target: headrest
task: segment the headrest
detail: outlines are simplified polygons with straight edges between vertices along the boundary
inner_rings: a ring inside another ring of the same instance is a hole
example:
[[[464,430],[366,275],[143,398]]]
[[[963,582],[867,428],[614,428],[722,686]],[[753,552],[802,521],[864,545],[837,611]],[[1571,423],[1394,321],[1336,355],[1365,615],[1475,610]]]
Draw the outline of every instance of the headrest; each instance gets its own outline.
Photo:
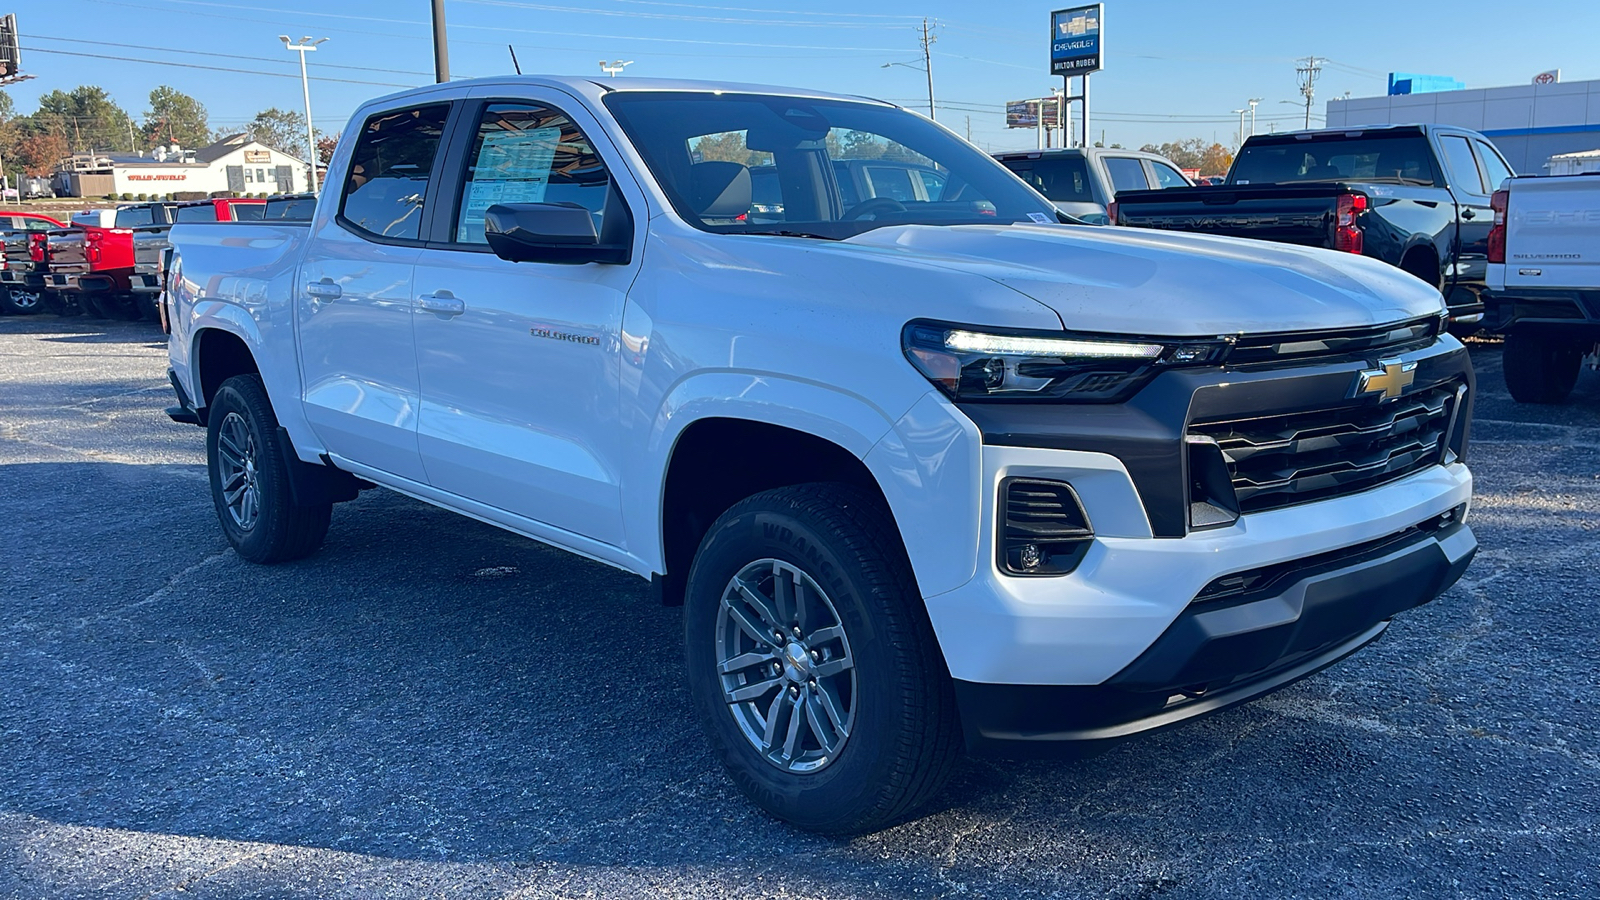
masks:
[[[703,218],[731,219],[748,213],[752,203],[752,186],[748,168],[741,164],[728,161],[707,161],[692,165],[690,171],[690,201],[696,213]]]

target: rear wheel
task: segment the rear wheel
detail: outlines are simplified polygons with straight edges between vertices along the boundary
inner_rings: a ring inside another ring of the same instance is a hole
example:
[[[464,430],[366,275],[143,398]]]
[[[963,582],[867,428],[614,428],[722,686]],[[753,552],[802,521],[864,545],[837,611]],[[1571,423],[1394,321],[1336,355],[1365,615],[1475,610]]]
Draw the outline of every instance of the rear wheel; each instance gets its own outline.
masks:
[[[150,321],[159,321],[160,317],[157,303],[159,295],[152,293],[143,292],[134,295],[134,303],[141,317]]]
[[[0,296],[0,304],[8,314],[21,315],[30,315],[40,311],[42,304],[41,293],[37,291],[31,291],[21,288],[12,287],[6,288]]]
[[[1503,352],[1503,373],[1508,390],[1515,400],[1522,403],[1549,404],[1561,402],[1570,394],[1579,376],[1585,348],[1582,344],[1550,333],[1514,331],[1507,335]]]
[[[878,829],[916,810],[943,785],[960,750],[960,735],[951,685],[893,522],[879,501],[843,484],[809,484],[765,492],[740,502],[714,522],[693,562],[686,593],[686,657],[691,692],[704,729],[736,785],[760,808],[801,828],[828,833],[853,833]]]
[[[213,398],[208,417],[207,440],[208,467],[214,504],[225,535],[239,555],[254,563],[277,563],[302,558],[314,552],[324,540],[331,516],[331,503],[306,505],[295,503],[289,485],[289,467],[294,461],[292,448],[280,437],[277,420],[258,375],[239,375],[224,381]]]

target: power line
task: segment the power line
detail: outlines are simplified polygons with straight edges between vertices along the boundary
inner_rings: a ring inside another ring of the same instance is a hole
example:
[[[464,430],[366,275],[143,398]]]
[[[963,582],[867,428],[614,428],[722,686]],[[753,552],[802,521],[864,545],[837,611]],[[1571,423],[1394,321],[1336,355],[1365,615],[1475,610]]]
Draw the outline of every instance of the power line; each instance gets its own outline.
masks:
[[[38,40],[48,40],[125,49],[138,49],[159,52],[264,62],[294,66],[293,60],[181,49],[169,47],[162,47],[59,37],[35,34],[20,34],[22,38]],[[319,63],[317,67],[394,74],[427,76],[426,72],[323,63]]]
[[[698,16],[622,10],[606,10],[584,7],[558,6],[514,0],[455,0],[464,4],[533,10],[538,11],[694,22],[706,24],[726,24],[776,26],[848,28],[888,30],[898,28],[899,24],[855,22],[757,19],[707,16]]]
[[[155,60],[33,47],[22,47],[29,52],[165,66],[273,77],[298,78],[294,73],[274,72],[205,65],[164,60]],[[415,84],[370,81],[313,76],[312,80],[327,82],[401,88],[415,87]]]

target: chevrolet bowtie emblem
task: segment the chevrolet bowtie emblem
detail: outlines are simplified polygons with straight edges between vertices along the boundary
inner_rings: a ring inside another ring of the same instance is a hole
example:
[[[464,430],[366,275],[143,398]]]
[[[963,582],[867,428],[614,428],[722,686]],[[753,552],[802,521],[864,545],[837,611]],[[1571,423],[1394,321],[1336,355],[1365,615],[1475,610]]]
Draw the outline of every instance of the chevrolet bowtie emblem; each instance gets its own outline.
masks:
[[[1411,385],[1415,378],[1416,362],[1405,363],[1398,359],[1392,360],[1380,360],[1378,368],[1360,372],[1356,395],[1361,396],[1382,392],[1385,398],[1400,397],[1405,388]]]

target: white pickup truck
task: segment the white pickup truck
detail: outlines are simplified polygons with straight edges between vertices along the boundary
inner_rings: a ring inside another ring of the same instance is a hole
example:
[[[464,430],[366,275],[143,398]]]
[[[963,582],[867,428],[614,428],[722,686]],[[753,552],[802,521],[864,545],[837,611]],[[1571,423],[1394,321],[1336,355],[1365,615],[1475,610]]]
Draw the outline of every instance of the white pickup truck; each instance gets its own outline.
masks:
[[[1464,462],[1474,377],[1464,346],[1445,332],[1439,292],[1374,259],[1285,245],[1060,223],[1051,204],[981,151],[925,118],[887,103],[801,90],[653,80],[510,77],[425,87],[366,103],[343,133],[312,221],[176,225],[169,295],[174,419],[206,426],[212,492],[223,532],[242,557],[268,563],[312,554],[328,529],[330,505],[376,484],[650,579],[661,601],[684,605],[687,687],[710,742],[740,788],[759,806],[802,827],[834,833],[873,829],[909,814],[938,790],[960,750],[1008,754],[1094,750],[1264,694],[1336,662],[1378,637],[1396,613],[1432,600],[1461,576],[1477,546],[1465,521],[1473,483]],[[842,200],[831,161],[896,159],[939,174],[926,198]],[[774,167],[781,200],[752,215],[751,167]]]
[[[1513,398],[1524,403],[1557,403],[1566,398],[1575,385],[1585,360],[1600,364],[1600,174],[1551,177],[1516,177],[1507,180],[1491,200],[1495,221],[1489,237],[1488,268],[1490,327],[1506,334],[1503,356],[1504,379]]]

